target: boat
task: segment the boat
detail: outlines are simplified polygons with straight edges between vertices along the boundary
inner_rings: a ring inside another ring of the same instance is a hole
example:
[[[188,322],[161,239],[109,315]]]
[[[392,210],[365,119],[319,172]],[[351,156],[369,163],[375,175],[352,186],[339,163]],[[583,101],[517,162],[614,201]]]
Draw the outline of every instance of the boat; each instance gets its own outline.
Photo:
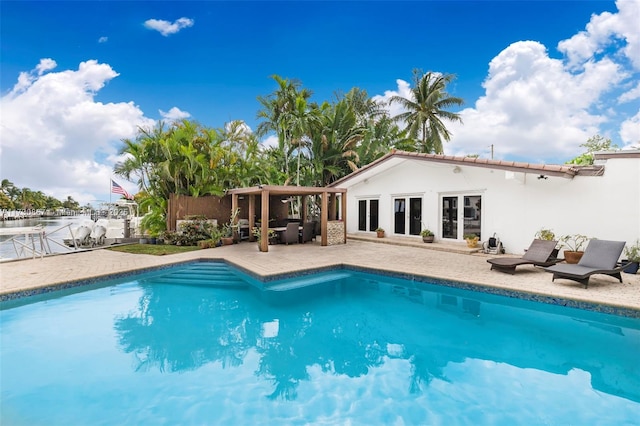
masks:
[[[64,240],[65,244],[78,248],[83,247],[88,247],[105,246],[122,243],[131,242],[136,242],[142,234],[140,227],[141,218],[139,215],[139,210],[138,205],[135,201],[122,199],[115,202],[101,204],[100,208],[92,213],[90,220],[81,222],[76,228],[71,230],[69,237]]]

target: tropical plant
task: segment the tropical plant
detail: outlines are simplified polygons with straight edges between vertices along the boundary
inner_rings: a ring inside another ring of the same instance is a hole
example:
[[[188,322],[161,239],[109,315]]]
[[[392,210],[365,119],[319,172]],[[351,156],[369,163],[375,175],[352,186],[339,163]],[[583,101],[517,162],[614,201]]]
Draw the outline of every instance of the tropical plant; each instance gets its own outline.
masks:
[[[190,216],[184,217],[185,221],[181,223],[178,232],[166,231],[160,234],[166,244],[172,244],[184,246],[190,246],[197,245],[199,241],[219,238],[219,234],[215,226],[211,223],[203,216],[197,215],[199,216]]]
[[[421,236],[423,237],[427,237],[434,236],[434,234],[431,230],[427,229],[423,229],[420,233]]]
[[[270,133],[275,133],[278,139],[278,152],[282,155],[285,175],[290,179],[289,168],[289,158],[293,150],[292,145],[292,141],[295,135],[301,133],[298,131],[306,126],[300,113],[297,108],[304,108],[300,105],[311,96],[311,92],[306,89],[300,89],[301,83],[284,78],[274,74],[272,77],[276,82],[279,87],[270,95],[266,97],[258,97],[258,101],[262,105],[262,109],[258,111],[257,117],[262,120],[258,125],[256,131],[259,136],[264,136]],[[292,122],[296,122],[292,128],[291,124]]]
[[[455,75],[430,72],[424,73],[416,69],[413,73],[413,86],[410,99],[397,95],[390,98],[390,103],[398,103],[406,110],[393,118],[396,120],[405,123],[407,134],[414,139],[419,139],[419,143],[414,147],[417,152],[443,154],[443,141],[449,141],[451,135],[444,124],[443,119],[455,122],[463,122],[459,114],[447,111],[451,106],[461,106],[464,102],[461,98],[449,96],[445,87],[454,80]]]
[[[579,145],[582,147],[586,148],[586,152],[566,162],[566,164],[585,165],[593,165],[594,161],[594,152],[603,151],[619,150],[618,146],[612,143],[611,139],[606,139],[599,135],[594,135],[588,139],[586,143]]]
[[[262,231],[260,227],[254,227],[252,230],[252,234],[256,240],[258,244],[259,245],[260,245],[262,237]],[[269,241],[277,236],[277,233],[272,229],[268,229],[267,233]]]
[[[321,118],[315,121],[311,131],[311,165],[311,172],[310,185],[326,186],[343,176],[357,169],[359,161],[356,149],[364,134],[365,129],[357,124],[355,112],[349,106],[347,102],[343,100],[334,105],[326,103],[320,107]]]
[[[626,259],[633,262],[640,262],[640,239],[636,240],[634,244],[629,245],[629,244],[625,247],[624,251]]]
[[[15,206],[13,202],[4,192],[0,192],[0,209],[14,210]]]
[[[552,241],[555,239],[555,233],[550,229],[542,228],[536,232],[535,237],[536,238],[541,240],[545,240]]]
[[[559,238],[560,242],[560,246],[566,250],[564,251],[572,251],[577,252],[582,250],[584,246],[590,238],[584,235],[580,234],[574,234],[570,235],[564,235]]]
[[[239,226],[237,222],[237,218],[241,209],[237,208],[231,211],[230,220],[226,223],[222,225],[221,230],[222,237],[229,238],[234,236],[234,233],[238,232]]]

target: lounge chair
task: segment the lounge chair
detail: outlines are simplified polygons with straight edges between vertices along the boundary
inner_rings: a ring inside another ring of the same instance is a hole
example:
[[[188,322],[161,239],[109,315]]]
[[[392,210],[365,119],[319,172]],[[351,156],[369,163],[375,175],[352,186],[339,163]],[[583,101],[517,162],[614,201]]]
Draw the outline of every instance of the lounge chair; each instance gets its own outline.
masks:
[[[621,271],[628,266],[628,264],[616,266],[626,242],[592,239],[589,243],[580,261],[576,264],[567,264],[555,265],[544,269],[553,274],[552,282],[557,278],[564,278],[582,283],[587,289],[590,276],[596,274],[602,274],[611,276],[616,278],[622,283]]]
[[[505,257],[487,259],[487,262],[491,264],[491,269],[512,274],[514,274],[517,266],[521,265],[550,266],[560,261],[553,254],[558,241],[534,239],[530,246],[522,257],[518,258],[503,258]]]

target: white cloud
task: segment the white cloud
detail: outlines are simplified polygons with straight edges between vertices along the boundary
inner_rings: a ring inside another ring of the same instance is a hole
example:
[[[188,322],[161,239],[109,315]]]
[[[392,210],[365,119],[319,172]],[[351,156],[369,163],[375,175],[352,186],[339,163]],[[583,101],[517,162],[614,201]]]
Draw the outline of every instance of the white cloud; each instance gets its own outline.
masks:
[[[181,111],[178,107],[173,107],[167,112],[160,110],[158,111],[164,120],[170,122],[174,122],[191,117],[191,114],[185,111]]]
[[[621,124],[620,131],[620,136],[625,145],[625,147],[636,146],[640,148],[640,110],[636,115],[626,120]]]
[[[593,135],[618,136],[625,147],[640,141],[640,108],[630,102],[640,98],[640,86],[637,82],[637,68],[640,64],[640,31],[632,16],[640,16],[640,2],[618,1],[619,13],[604,13],[592,16],[586,30],[569,39],[559,42],[558,47],[566,56],[565,60],[551,58],[543,45],[534,41],[521,41],[513,43],[497,55],[489,64],[489,72],[483,84],[486,93],[475,101],[474,105],[459,112],[464,123],[446,123],[452,134],[451,143],[445,145],[445,153],[454,155],[477,154],[487,158],[493,145],[495,157],[540,162],[564,162],[583,151],[582,144]],[[384,101],[396,93],[406,97],[410,88],[406,82],[398,79],[398,89],[374,98]],[[397,115],[399,106],[394,105],[391,115]],[[624,39],[626,43],[613,42]]]
[[[411,88],[409,83],[401,79],[397,79],[396,82],[397,86],[397,90],[388,90],[384,92],[384,95],[376,95],[372,97],[373,100],[380,103],[388,105],[387,109],[391,117],[398,115],[404,111],[400,104],[397,103],[389,104],[389,100],[394,96],[403,96],[401,97],[412,99],[412,95]]]
[[[260,142],[265,148],[278,147],[279,143],[278,137],[274,135],[270,135]]]
[[[639,29],[640,5],[639,0],[617,0],[616,5],[619,13],[604,12],[598,15],[592,15],[590,22],[586,26],[586,30],[580,32],[569,39],[559,42],[557,49],[567,55],[569,67],[578,67],[586,61],[592,60],[594,56],[602,53],[617,40],[623,40],[627,43],[621,50],[622,54],[626,56],[636,69],[640,69],[640,33]]]
[[[98,39],[98,43],[106,43],[108,41],[108,37],[104,36],[103,36]]]
[[[151,19],[145,21],[144,26],[149,29],[155,30],[159,32],[166,37],[172,34],[178,33],[181,29],[190,27],[194,25],[194,20],[184,17],[178,19],[172,23],[168,21],[163,20]]]
[[[50,70],[54,69],[57,65],[57,64],[53,59],[47,58],[45,59],[41,59],[40,63],[36,66],[37,75],[39,76]]]
[[[31,187],[63,200],[70,195],[83,204],[95,200],[94,194],[108,194],[108,186],[113,166],[111,159],[117,154],[117,146],[122,138],[134,137],[138,126],[152,126],[155,122],[145,117],[143,113],[133,102],[103,103],[94,101],[95,94],[109,81],[119,75],[108,65],[92,60],[80,63],[78,69],[47,73],[45,71],[54,67],[56,62],[50,60],[42,60],[35,70],[29,73],[21,73],[18,82],[10,93],[0,98],[0,125],[2,129],[2,175],[21,187]],[[135,192],[135,186],[123,182],[126,189]]]
[[[488,78],[484,81],[485,95],[476,101],[474,108],[467,108],[460,112],[464,124],[453,123],[449,127],[453,134],[452,143],[444,149],[452,149],[456,154],[467,153],[486,154],[493,143],[497,158],[512,157],[542,160],[567,159],[581,150],[579,146],[591,136],[599,132],[599,126],[609,120],[606,110],[598,112],[602,96],[626,76],[621,67],[608,59],[585,64],[582,72],[576,74],[568,71],[561,61],[549,57],[544,46],[536,42],[526,41],[512,44],[491,61]]]
[[[624,93],[619,97],[618,102],[620,103],[624,103],[632,101],[640,98],[640,82],[638,82],[636,86],[630,90]]]

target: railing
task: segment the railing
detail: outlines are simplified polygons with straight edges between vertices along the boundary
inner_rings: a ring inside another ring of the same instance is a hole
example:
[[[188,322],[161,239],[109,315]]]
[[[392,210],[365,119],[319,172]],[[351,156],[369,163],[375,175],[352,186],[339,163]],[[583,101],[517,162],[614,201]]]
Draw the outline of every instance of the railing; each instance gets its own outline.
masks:
[[[5,241],[0,242],[0,245],[12,245],[16,256],[15,258],[3,258],[2,260],[35,258],[38,257],[42,258],[47,255],[53,254],[51,246],[63,248],[67,251],[77,250],[78,246],[70,223],[50,232],[46,233],[43,226],[15,228],[0,228],[0,235],[14,235]],[[59,241],[55,238],[50,237],[64,229],[69,233],[73,242],[73,246],[68,246]],[[59,250],[54,253],[60,253]]]

